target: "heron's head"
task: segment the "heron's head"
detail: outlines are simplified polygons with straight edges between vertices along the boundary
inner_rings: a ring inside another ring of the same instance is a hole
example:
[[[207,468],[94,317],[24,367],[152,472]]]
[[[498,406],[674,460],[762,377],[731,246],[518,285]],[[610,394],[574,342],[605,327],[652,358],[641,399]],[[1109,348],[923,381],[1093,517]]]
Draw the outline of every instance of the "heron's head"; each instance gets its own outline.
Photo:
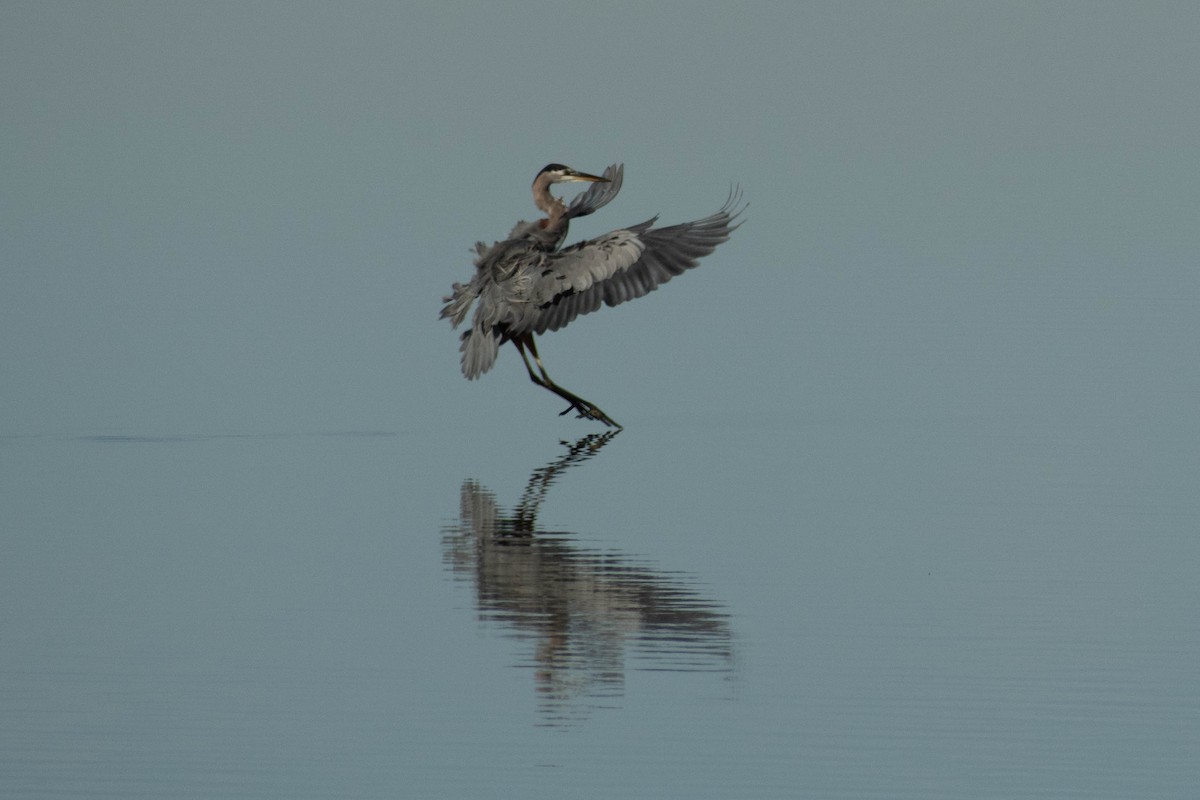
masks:
[[[540,179],[547,184],[567,182],[610,182],[610,179],[581,172],[561,164],[553,163],[544,167],[535,178],[535,185]]]

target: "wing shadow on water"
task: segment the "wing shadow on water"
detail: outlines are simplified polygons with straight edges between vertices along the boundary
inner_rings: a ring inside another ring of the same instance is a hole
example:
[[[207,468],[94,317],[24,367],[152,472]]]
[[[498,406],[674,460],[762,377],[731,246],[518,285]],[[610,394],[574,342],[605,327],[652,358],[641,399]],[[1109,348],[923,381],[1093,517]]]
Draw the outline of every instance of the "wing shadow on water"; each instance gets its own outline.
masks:
[[[462,483],[460,518],[444,530],[444,562],[454,575],[473,584],[476,607],[482,619],[502,625],[512,636],[533,643],[529,662],[519,664],[534,671],[542,720],[549,725],[570,724],[593,707],[617,704],[624,693],[627,659],[635,670],[681,672],[732,672],[732,647],[728,617],[718,604],[699,595],[686,575],[663,572],[622,553],[579,546],[570,532],[539,530],[536,518],[552,484],[568,470],[597,455],[620,431],[588,435],[567,446],[567,454],[533,471],[515,509],[504,514],[493,493],[471,479]]]

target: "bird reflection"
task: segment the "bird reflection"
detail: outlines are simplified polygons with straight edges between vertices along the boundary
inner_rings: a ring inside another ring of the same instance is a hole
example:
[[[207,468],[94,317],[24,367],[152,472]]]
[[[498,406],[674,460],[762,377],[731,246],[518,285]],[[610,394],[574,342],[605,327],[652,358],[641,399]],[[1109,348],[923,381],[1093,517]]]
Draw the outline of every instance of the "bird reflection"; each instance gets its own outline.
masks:
[[[566,724],[596,705],[604,705],[623,695],[627,657],[637,659],[637,669],[682,672],[730,672],[732,655],[728,619],[717,604],[698,595],[685,575],[666,574],[621,553],[577,546],[570,533],[539,530],[536,517],[551,485],[571,468],[597,455],[620,431],[586,436],[567,446],[567,453],[533,472],[513,512],[504,514],[493,493],[471,479],[462,484],[460,518],[444,531],[444,561],[456,576],[472,582],[481,619],[502,623],[514,637],[532,642],[531,662],[520,664],[534,670],[542,718],[549,724]]]

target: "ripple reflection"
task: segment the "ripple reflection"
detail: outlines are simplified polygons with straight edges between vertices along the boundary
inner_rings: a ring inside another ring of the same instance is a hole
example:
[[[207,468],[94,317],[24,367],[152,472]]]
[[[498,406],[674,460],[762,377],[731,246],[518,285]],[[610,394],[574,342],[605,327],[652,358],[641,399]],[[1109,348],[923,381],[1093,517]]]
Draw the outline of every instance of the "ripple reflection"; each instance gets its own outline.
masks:
[[[732,650],[728,618],[719,604],[697,594],[688,575],[666,573],[620,552],[578,546],[571,532],[539,530],[536,517],[551,485],[571,468],[597,455],[620,431],[586,436],[567,446],[566,454],[532,472],[521,498],[510,513],[504,513],[492,492],[473,480],[463,481],[459,519],[444,530],[444,562],[456,577],[472,582],[480,618],[501,624],[513,636],[533,643],[530,661],[520,665],[534,670],[542,718],[549,724],[565,724],[589,709],[624,694],[627,657],[638,671],[731,672]]]

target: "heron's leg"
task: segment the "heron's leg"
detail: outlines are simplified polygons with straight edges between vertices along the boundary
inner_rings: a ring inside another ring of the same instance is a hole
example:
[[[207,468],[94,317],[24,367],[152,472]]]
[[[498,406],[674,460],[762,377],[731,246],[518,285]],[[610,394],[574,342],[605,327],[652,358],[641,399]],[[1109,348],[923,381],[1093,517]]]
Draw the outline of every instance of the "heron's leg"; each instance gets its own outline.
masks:
[[[532,381],[541,386],[545,385],[543,381],[535,374],[529,362],[523,341],[519,338],[511,339],[521,355],[523,362]]]
[[[527,335],[525,343],[532,355],[540,373],[546,384],[554,385],[553,381],[549,376],[537,351],[535,342],[532,335]]]
[[[556,384],[549,376],[539,356],[531,333],[511,339],[520,353],[530,378],[534,383],[555,393],[570,404],[559,416],[574,410],[578,412],[579,418],[593,419],[611,427],[622,428],[619,424],[606,415],[599,407]],[[536,374],[526,355],[526,348],[532,356],[541,375]]]

